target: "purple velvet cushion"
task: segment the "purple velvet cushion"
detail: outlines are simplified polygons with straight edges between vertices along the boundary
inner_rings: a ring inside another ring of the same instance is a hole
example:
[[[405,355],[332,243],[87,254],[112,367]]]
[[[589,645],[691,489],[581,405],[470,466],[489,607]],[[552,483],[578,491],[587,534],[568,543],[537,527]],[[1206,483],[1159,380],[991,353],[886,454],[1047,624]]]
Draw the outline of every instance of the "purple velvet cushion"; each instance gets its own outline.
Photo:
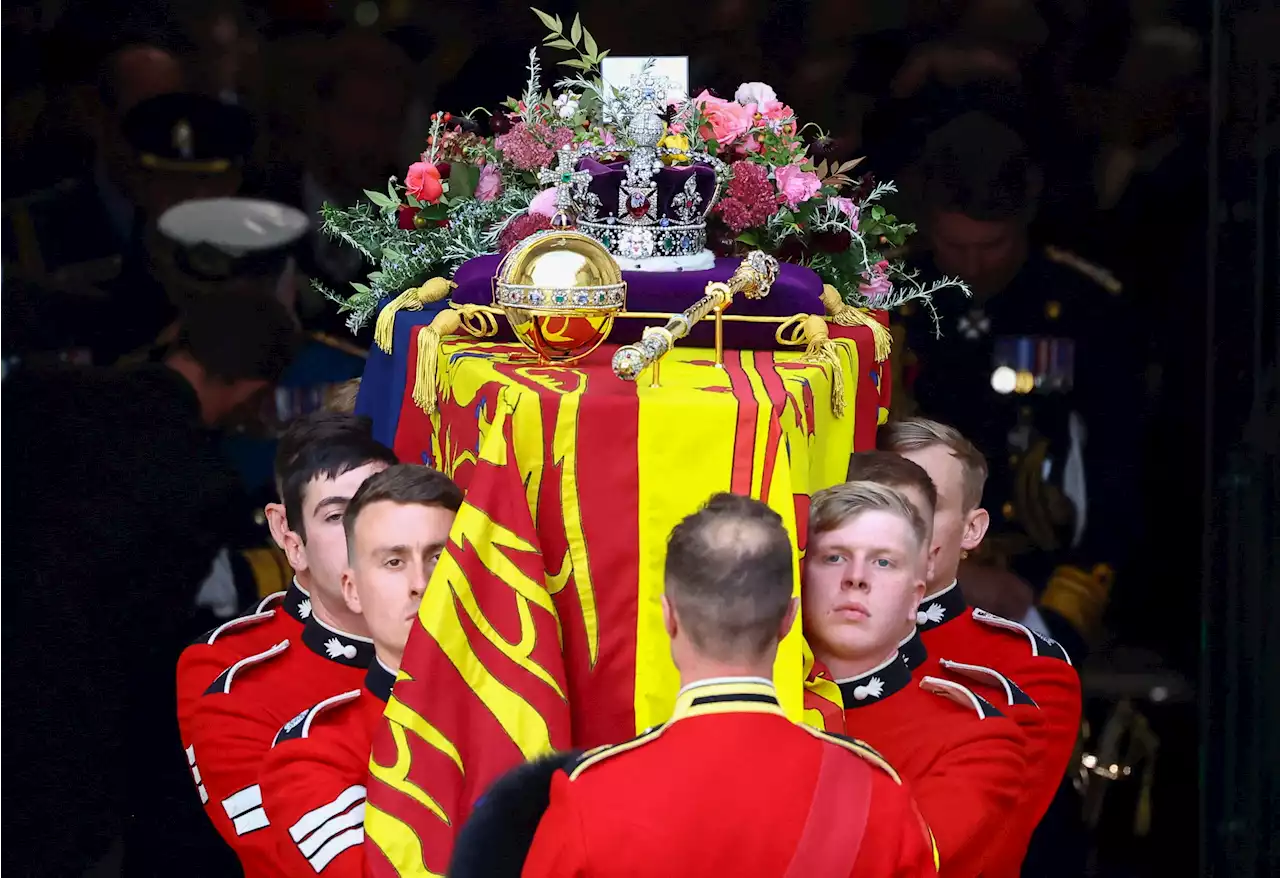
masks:
[[[741,261],[733,258],[718,258],[714,268],[704,271],[662,273],[648,272],[623,272],[627,285],[627,310],[672,313],[683,311],[704,295],[706,283],[717,281],[727,281]],[[736,315],[788,317],[797,314],[824,314],[820,297],[824,285],[818,275],[807,267],[782,262],[778,278],[768,296],[758,300],[736,297],[729,313]],[[500,261],[499,255],[475,257],[459,267],[454,278],[457,287],[451,298],[458,303],[492,305],[492,279]],[[776,324],[753,324],[728,321],[725,325],[725,346],[734,349],[774,349],[778,347],[774,337]],[[628,343],[638,340],[645,326],[656,324],[656,320],[618,319],[609,339],[610,343]],[[713,323],[709,318],[696,325],[687,344],[710,347],[714,342]],[[506,326],[500,320],[500,330],[504,338],[510,337]]]

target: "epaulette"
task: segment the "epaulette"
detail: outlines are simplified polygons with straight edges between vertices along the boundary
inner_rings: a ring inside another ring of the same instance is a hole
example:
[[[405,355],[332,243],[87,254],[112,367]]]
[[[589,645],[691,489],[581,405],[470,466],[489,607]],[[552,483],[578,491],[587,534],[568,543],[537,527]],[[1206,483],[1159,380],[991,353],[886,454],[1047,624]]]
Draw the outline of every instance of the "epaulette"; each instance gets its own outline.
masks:
[[[359,697],[361,690],[355,689],[327,698],[304,710],[285,723],[273,738],[272,747],[284,741],[302,739],[308,737],[312,724],[320,715],[334,707],[351,702]]]
[[[1023,705],[1038,706],[1034,700],[1005,675],[991,668],[940,659],[940,665],[944,668],[973,680],[984,683],[1002,691],[1006,698],[1006,706]]]
[[[1032,655],[1060,659],[1071,665],[1071,660],[1065,649],[1055,641],[1045,637],[1022,624],[974,607],[972,611],[973,619],[982,624],[1024,636],[1030,645]]]
[[[1069,251],[1051,245],[1044,248],[1044,253],[1049,260],[1055,263],[1072,269],[1083,275],[1103,288],[1112,295],[1119,295],[1123,290],[1123,284],[1108,270],[1088,261]]]
[[[368,359],[368,351],[356,345],[322,332],[315,331],[307,333],[307,339],[314,342],[340,351],[349,355],[364,359]]]
[[[858,739],[812,727],[806,724],[800,724],[801,728],[815,737],[838,746],[853,753],[863,760],[872,764],[889,774],[896,783],[901,784],[901,778],[885,757],[867,743]]]
[[[552,779],[558,771],[566,771],[583,756],[577,751],[552,754],[521,765],[503,775],[477,800],[470,816],[458,833],[447,873],[452,878],[519,878],[539,824],[549,805]]]
[[[583,754],[565,769],[570,781],[576,780],[584,771],[608,759],[635,749],[658,738],[669,724],[665,724],[650,728],[633,739],[617,744],[598,747]]]
[[[963,685],[952,681],[926,675],[920,682],[920,688],[928,692],[945,697],[965,708],[974,710],[980,720],[1004,715],[993,705]]]
[[[236,674],[242,669],[268,661],[284,652],[290,646],[287,638],[264,651],[241,659],[223,671],[210,685],[205,691],[204,695],[229,694]]]
[[[268,620],[274,616],[274,609],[262,609],[269,599],[265,599],[253,613],[243,615],[233,618],[206,632],[194,641],[192,645],[201,644],[212,645],[219,637],[232,632],[259,624]]]

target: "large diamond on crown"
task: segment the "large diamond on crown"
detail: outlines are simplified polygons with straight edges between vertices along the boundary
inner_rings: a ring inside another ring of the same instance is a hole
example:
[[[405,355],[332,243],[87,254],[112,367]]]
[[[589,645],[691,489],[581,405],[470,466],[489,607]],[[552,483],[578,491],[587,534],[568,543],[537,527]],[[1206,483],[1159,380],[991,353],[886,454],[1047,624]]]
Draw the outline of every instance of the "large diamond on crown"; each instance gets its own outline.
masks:
[[[577,225],[579,230],[595,238],[615,256],[633,260],[660,257],[692,256],[706,249],[706,218],[717,197],[717,172],[709,165],[696,163],[685,166],[663,166],[653,153],[637,149],[626,159],[603,162],[589,156],[580,160],[576,168],[591,175],[586,187],[576,193]]]

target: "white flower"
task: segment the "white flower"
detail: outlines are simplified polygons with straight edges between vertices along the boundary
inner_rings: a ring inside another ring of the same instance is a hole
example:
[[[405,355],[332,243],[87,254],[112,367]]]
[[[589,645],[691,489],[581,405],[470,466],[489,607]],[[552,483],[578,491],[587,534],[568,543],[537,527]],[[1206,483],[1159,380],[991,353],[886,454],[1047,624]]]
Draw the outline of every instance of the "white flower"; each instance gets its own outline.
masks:
[[[775,90],[766,83],[756,81],[743,83],[737,89],[734,96],[735,101],[743,106],[754,103],[758,106],[778,101]]]
[[[568,93],[563,93],[555,99],[554,103],[558,117],[567,120],[572,118],[577,114],[579,107],[579,103],[577,97]]]

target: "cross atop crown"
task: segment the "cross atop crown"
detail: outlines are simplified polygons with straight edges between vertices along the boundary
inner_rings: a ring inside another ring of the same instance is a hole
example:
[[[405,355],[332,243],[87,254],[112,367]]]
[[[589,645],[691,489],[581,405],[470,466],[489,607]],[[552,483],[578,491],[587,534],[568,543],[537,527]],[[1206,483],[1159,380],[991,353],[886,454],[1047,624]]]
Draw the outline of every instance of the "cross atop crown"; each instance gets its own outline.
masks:
[[[574,202],[573,191],[583,192],[592,178],[589,172],[575,170],[578,155],[570,146],[564,146],[557,151],[557,162],[555,168],[545,168],[539,172],[539,182],[545,185],[554,185],[556,189],[556,206],[557,216],[562,215],[568,216],[572,212]]]

